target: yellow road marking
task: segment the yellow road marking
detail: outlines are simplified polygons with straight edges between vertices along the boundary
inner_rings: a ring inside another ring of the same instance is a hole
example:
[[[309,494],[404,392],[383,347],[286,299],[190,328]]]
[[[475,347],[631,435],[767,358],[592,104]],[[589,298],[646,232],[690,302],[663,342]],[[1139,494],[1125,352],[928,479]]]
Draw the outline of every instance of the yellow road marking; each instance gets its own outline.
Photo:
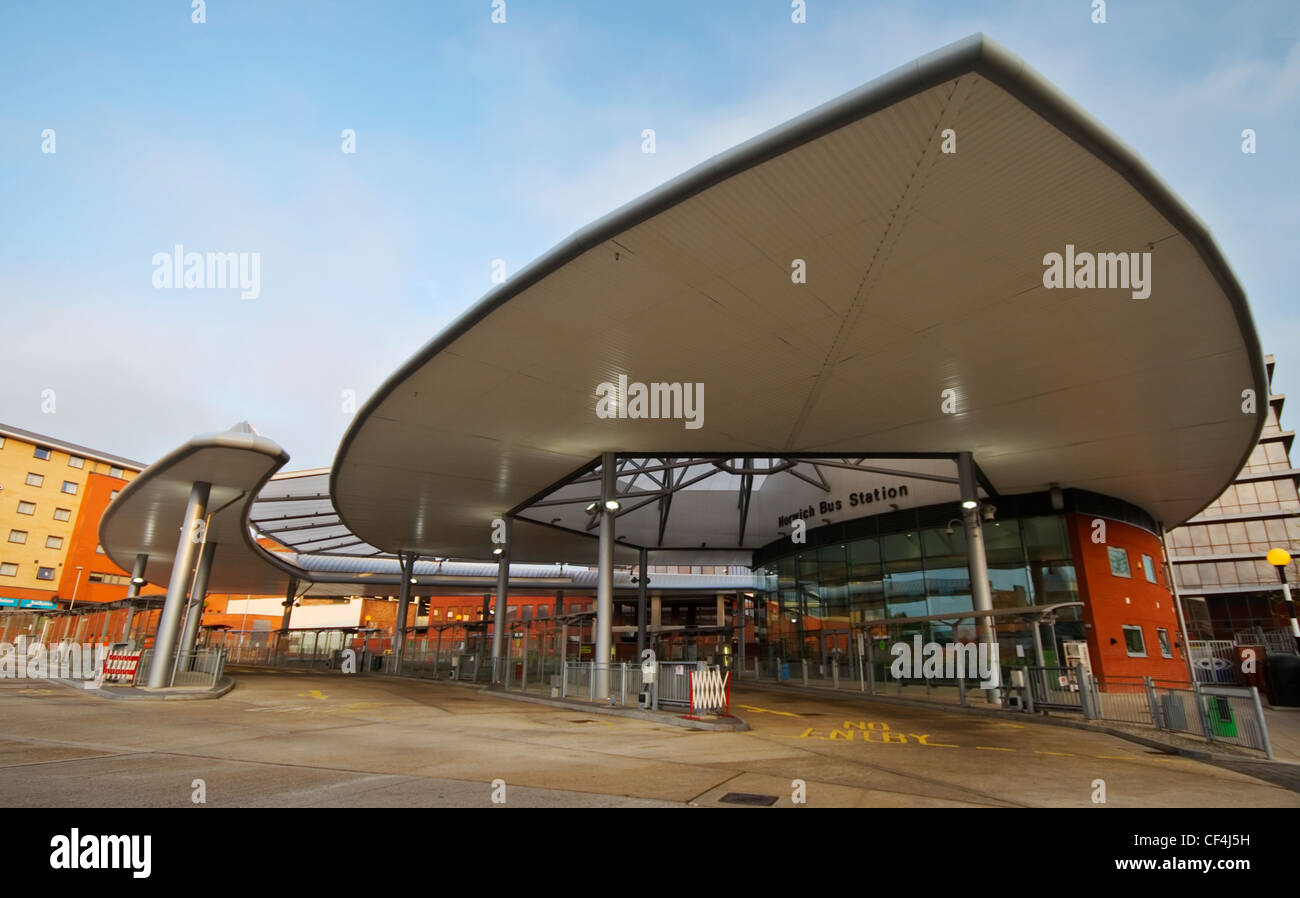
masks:
[[[1074,753],[1048,751],[1034,750],[1036,754],[1057,756],[1074,757]]]
[[[314,689],[309,692],[310,693],[304,692],[297,693],[299,697],[312,697],[316,699],[325,699],[328,697],[318,689]]]
[[[53,694],[54,690],[41,688],[26,688],[18,690],[19,694],[43,695],[44,694]]]
[[[791,712],[768,709],[760,707],[742,704],[737,706],[745,710],[757,713],[767,713],[795,718],[800,718],[799,714]]]
[[[982,750],[988,750],[1008,752],[1013,752],[1017,750],[1013,748],[1000,747],[980,746],[976,746],[977,749]]]
[[[1138,760],[1138,758],[1131,756],[1121,756],[1101,755],[1096,756],[1096,758],[1103,759],[1132,760]]]
[[[1002,722],[993,724],[999,727],[1016,728],[1024,728],[1024,725]]]

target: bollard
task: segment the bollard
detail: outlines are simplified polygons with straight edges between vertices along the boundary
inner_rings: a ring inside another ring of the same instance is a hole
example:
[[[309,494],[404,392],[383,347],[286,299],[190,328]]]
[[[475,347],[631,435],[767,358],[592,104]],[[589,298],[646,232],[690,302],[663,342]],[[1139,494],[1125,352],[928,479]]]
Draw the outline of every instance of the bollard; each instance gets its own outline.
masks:
[[[804,687],[808,687],[808,662],[806,658],[801,659],[802,683]]]

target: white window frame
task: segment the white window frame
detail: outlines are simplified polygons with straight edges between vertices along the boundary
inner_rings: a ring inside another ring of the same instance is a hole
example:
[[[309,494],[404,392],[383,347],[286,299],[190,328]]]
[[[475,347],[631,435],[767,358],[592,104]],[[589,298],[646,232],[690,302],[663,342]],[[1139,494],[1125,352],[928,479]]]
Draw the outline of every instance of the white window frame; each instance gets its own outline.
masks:
[[[69,509],[56,507],[53,514],[53,519],[60,521],[70,521],[71,517],[71,510]],[[61,511],[64,516],[60,516]]]
[[[55,535],[48,535],[44,546],[49,549],[61,550],[63,547],[64,537]]]
[[[61,489],[63,493],[71,495],[76,495],[79,488],[79,484],[72,481],[64,481]],[[71,490],[67,488],[71,486]]]
[[[1132,579],[1132,569],[1127,550],[1121,547],[1113,546],[1107,546],[1108,558],[1111,572],[1113,576]],[[1125,567],[1129,570],[1127,574],[1117,572],[1115,566],[1115,552],[1123,553]]]
[[[1158,643],[1161,651],[1162,658],[1173,658],[1172,645],[1168,628],[1157,628]]]
[[[26,515],[34,515],[36,510],[36,503],[28,500],[19,500],[16,513]],[[25,510],[24,506],[28,507]]]
[[[77,469],[83,469],[85,464],[85,458],[74,455],[69,455],[68,462],[68,466]]]
[[[1145,635],[1143,629],[1140,625],[1122,625],[1122,630],[1125,637],[1124,642],[1125,648],[1129,657],[1140,658],[1144,658],[1149,657],[1145,641]],[[1141,641],[1141,651],[1136,653],[1131,650],[1128,644],[1127,636],[1130,631],[1136,631]]]
[[[25,482],[27,486],[39,487],[43,487],[44,475],[33,472],[28,472]]]

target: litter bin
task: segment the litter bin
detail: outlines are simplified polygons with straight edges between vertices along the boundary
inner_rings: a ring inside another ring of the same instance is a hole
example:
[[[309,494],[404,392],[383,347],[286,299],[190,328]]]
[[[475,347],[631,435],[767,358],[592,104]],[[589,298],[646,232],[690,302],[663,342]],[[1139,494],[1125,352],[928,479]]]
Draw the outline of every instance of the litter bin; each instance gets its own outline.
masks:
[[[780,680],[788,680],[790,677],[790,664],[784,661],[780,666]]]

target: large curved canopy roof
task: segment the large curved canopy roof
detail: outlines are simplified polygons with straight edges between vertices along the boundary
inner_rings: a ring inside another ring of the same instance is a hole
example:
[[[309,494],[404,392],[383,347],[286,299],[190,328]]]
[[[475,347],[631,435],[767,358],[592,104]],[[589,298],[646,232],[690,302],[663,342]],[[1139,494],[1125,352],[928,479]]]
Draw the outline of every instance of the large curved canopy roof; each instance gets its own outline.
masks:
[[[1213,500],[1243,464],[1262,424],[1266,386],[1262,357],[1242,291],[1205,227],[1133,151],[1009,52],[978,35],[936,52],[716,157],[584,229],[489,294],[386,381],[354,419],[337,454],[330,491],[342,523],[378,549],[485,558],[491,519],[554,490],[606,450],[638,455],[942,452],[971,451],[994,490],[1009,493],[1075,486],[1128,500],[1172,527]],[[1137,300],[1130,289],[1047,290],[1043,257],[1069,245],[1088,252],[1151,252],[1151,295]],[[597,384],[627,380],[704,385],[703,426],[691,430],[681,421],[597,418]],[[521,522],[514,535],[514,558],[578,560],[595,549],[582,530]],[[1243,415],[1242,390],[1254,389],[1260,411]],[[940,409],[944,390],[954,390],[955,414]],[[792,282],[797,259],[806,264],[806,284]]]

